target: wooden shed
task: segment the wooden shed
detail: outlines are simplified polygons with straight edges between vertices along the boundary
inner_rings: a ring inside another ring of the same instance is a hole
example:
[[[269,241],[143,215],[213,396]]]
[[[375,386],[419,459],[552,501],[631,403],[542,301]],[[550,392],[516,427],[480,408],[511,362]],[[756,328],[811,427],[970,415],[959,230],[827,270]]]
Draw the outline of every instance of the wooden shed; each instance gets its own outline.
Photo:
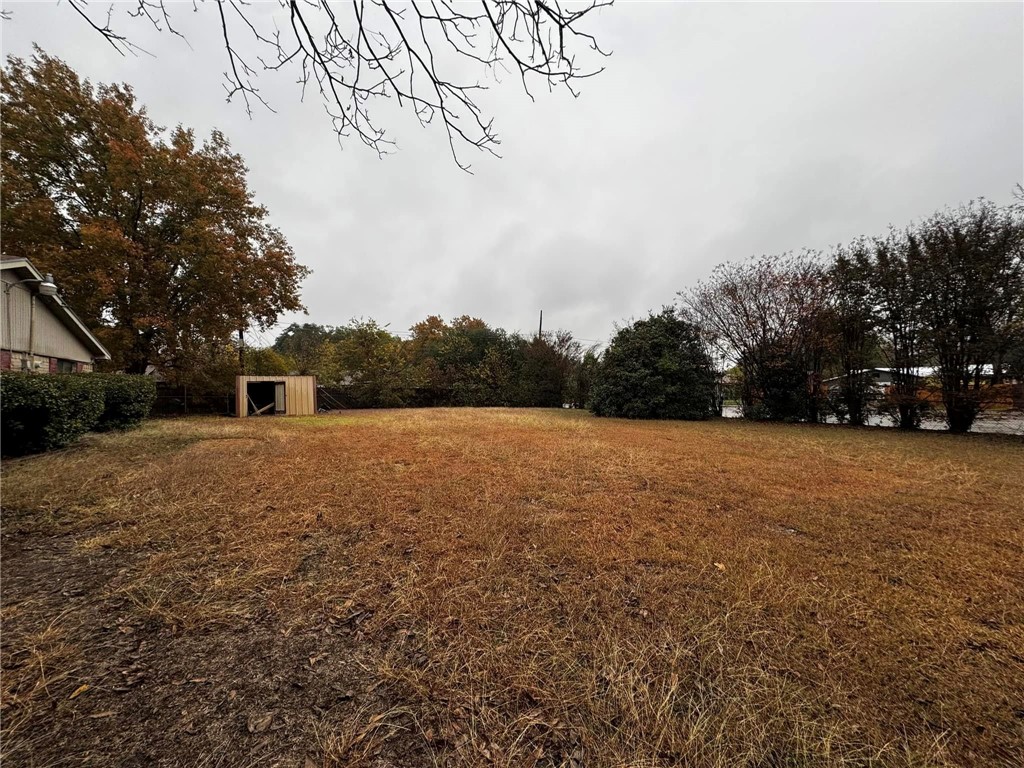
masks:
[[[280,415],[296,416],[301,415],[315,415],[317,411],[316,390],[316,376],[302,376],[282,375],[280,376],[236,376],[236,413],[238,417],[255,416]]]

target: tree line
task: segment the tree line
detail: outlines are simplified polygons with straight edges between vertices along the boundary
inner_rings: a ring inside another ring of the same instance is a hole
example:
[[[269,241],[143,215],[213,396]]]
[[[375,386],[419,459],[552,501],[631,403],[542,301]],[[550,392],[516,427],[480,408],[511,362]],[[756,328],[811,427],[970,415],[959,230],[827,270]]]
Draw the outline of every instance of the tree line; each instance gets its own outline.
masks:
[[[901,429],[917,428],[925,411],[938,401],[951,431],[964,433],[999,392],[1000,382],[1024,377],[1024,199],[1018,187],[1017,203],[1004,207],[983,199],[939,212],[910,226],[890,229],[884,236],[860,238],[827,254],[811,251],[723,264],[706,280],[679,294],[681,314],[699,328],[713,354],[735,365],[733,378],[745,417],[818,422],[829,415],[854,424],[864,424],[872,408],[889,415]],[[869,368],[888,367],[893,383],[882,392],[874,385]]]
[[[403,339],[372,319],[359,319],[338,327],[307,323],[289,325],[269,348],[245,350],[244,369],[252,375],[313,374],[326,389],[325,397],[347,407],[466,406],[515,406],[560,407],[564,404],[581,406],[589,399],[589,373],[597,359],[593,350],[587,350],[566,331],[539,334],[531,338],[493,326],[478,318],[463,316],[446,321],[436,315],[414,324]]]
[[[927,408],[941,408],[952,431],[965,432],[1002,391],[1002,380],[1024,380],[1024,189],[1009,207],[979,200],[875,237],[863,237],[824,253],[812,250],[722,264],[705,280],[678,294],[676,305],[619,328],[603,354],[585,348],[566,331],[527,337],[470,317],[429,317],[399,336],[371,319],[340,326],[290,325],[269,349],[245,349],[241,332],[273,328],[283,313],[302,309],[300,286],[308,272],[249,188],[245,163],[216,130],[203,141],[183,125],[169,131],[154,124],[127,85],[90,84],[61,61],[37,49],[30,61],[9,57],[2,73],[2,194],[0,214],[5,255],[26,257],[55,275],[65,298],[112,352],[112,369],[141,374],[155,368],[166,381],[207,392],[229,391],[237,373],[314,373],[354,406],[477,405],[590,407],[597,414],[639,418],[702,418],[721,412],[723,401],[734,396],[747,418],[817,422],[829,418],[861,425],[875,412],[888,413],[902,429],[917,428]],[[888,367],[893,383],[883,391],[875,385],[868,369]]]
[[[584,406],[598,414],[634,418],[704,418],[721,412],[725,398],[735,397],[744,416],[750,419],[819,422],[829,418],[862,426],[873,412],[888,415],[902,429],[915,429],[930,409],[941,410],[951,431],[968,432],[978,414],[1003,393],[1002,382],[1024,380],[1024,208],[978,200],[873,238],[861,237],[828,253],[806,251],[721,264],[707,279],[678,294],[678,304],[618,329],[604,353],[586,350],[565,331],[529,339],[465,316],[446,323],[434,315],[413,326],[404,340],[370,320],[338,328],[293,324],[251,367],[253,372],[299,371],[318,374],[321,382],[347,388],[352,403],[365,406],[441,405]],[[872,374],[880,368],[888,371],[892,384],[879,388]]]
[[[450,406],[559,407],[589,408],[598,415],[637,418],[700,419],[713,415],[717,386],[711,355],[698,329],[680,317],[674,308],[668,309],[620,328],[603,354],[594,346],[586,348],[566,330],[527,336],[490,326],[481,319],[462,315],[447,322],[435,315],[413,325],[404,339],[373,320],[358,319],[338,328],[310,323],[289,325],[271,346],[244,351],[244,371],[251,375],[316,375],[321,388],[321,407],[403,407]]]

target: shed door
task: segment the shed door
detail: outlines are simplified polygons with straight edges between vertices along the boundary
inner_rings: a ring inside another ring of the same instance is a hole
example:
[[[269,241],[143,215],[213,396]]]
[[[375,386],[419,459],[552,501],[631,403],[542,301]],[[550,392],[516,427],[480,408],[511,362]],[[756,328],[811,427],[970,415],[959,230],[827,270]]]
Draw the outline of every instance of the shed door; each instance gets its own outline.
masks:
[[[276,382],[275,387],[275,413],[284,413],[286,409],[285,404],[285,382]]]

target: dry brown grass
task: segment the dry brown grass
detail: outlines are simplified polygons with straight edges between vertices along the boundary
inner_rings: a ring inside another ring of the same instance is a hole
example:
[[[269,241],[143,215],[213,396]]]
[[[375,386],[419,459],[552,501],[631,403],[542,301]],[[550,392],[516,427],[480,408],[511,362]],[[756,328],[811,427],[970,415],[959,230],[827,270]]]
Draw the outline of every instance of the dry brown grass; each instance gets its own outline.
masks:
[[[133,433],[95,436],[81,449],[4,464],[3,493],[7,541],[72,541],[67,558],[113,557],[119,573],[87,588],[115,614],[104,619],[184,643],[210,644],[268,627],[281,639],[343,634],[354,646],[327,645],[308,665],[320,675],[345,662],[372,695],[277,715],[290,740],[261,742],[269,752],[228,753],[225,764],[389,765],[520,766],[909,766],[1024,765],[1024,444],[1009,439],[739,423],[631,423],[566,412],[487,410],[367,412],[311,419],[187,420],[152,422]],[[71,621],[43,597],[45,581],[20,576],[33,562],[22,556],[4,563],[4,657],[5,755],[59,737],[68,756],[96,749],[85,707],[110,709],[120,731],[146,733],[145,715],[118,708],[117,691],[98,683],[96,697],[67,698],[105,660],[93,643],[86,607]],[[182,764],[245,739],[220,722],[178,757]],[[222,664],[228,677],[242,675],[250,649],[241,640]],[[195,720],[170,718],[161,728],[195,734]],[[391,742],[422,747],[416,758],[386,750]],[[172,703],[193,706],[183,686]],[[142,654],[157,669],[162,657]]]

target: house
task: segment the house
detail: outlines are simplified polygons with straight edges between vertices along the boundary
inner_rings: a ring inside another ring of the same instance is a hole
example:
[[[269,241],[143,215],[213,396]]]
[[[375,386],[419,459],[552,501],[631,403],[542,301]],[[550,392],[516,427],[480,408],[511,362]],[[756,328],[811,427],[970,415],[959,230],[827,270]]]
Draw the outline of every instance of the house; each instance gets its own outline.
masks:
[[[110,354],[58,294],[51,275],[42,275],[28,259],[1,257],[0,264],[2,287],[0,294],[0,321],[3,331],[0,335],[0,369],[28,371],[42,373],[91,372],[97,360],[110,360]]]
[[[870,387],[883,391],[894,383],[895,369],[887,367],[874,367],[853,372],[850,376],[862,378]],[[914,377],[922,380],[935,375],[936,369],[931,367],[918,367],[909,370]],[[841,386],[846,377],[838,376],[827,379],[823,382],[828,389],[835,389]]]
[[[886,367],[876,367],[856,371],[851,375],[863,377],[870,387],[880,390],[884,390],[893,385],[897,369]],[[909,374],[922,383],[929,379],[934,379],[940,374],[939,368],[930,366],[921,366],[908,369]],[[840,387],[846,376],[837,376],[825,380],[824,384],[831,390]],[[993,374],[993,366],[989,364],[981,365],[980,374],[983,381],[991,381]]]

